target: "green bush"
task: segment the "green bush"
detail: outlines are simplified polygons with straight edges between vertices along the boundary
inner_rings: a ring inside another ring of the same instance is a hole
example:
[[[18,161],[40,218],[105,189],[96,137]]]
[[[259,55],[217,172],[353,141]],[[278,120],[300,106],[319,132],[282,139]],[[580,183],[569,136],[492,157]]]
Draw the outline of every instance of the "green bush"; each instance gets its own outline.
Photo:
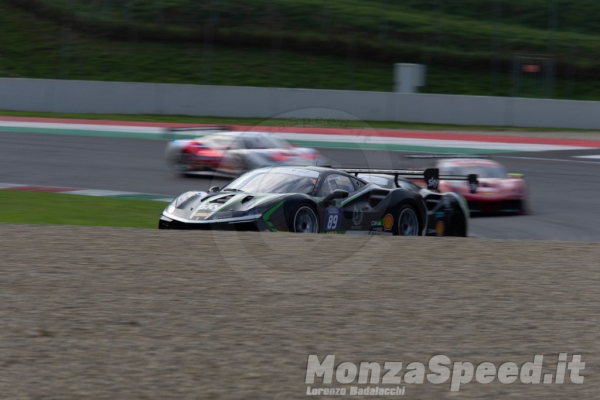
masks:
[[[536,0],[503,0],[501,24],[493,22],[494,0],[406,0],[399,2],[387,0],[93,0],[0,0],[0,23],[4,33],[0,37],[0,76],[256,86],[269,86],[392,91],[392,62],[428,63],[426,92],[485,95],[511,95],[511,61],[516,53],[554,54],[557,62],[556,98],[599,99],[600,61],[595,55],[600,53],[600,26],[596,22],[600,6],[586,0],[571,4],[558,0],[558,32],[548,30],[548,2]],[[493,58],[497,62],[499,74],[490,73]]]
[[[142,0],[6,0],[18,5],[62,21],[69,20],[78,29],[121,40],[128,39],[134,29],[139,40],[176,42],[180,41],[203,42],[208,31],[212,31],[217,44],[271,48],[274,42],[280,40],[284,48],[322,54],[346,55],[349,46],[356,49],[358,57],[390,61],[420,61],[424,52],[454,66],[488,66],[492,55],[508,62],[516,52],[555,54],[559,64],[572,64],[583,69],[597,65],[596,55],[600,50],[600,2],[589,0],[568,1],[564,0],[502,0],[502,15],[497,24],[493,19],[495,0],[405,0],[395,3],[389,0]],[[554,34],[549,28],[551,6],[555,2],[558,31]],[[492,44],[496,37],[500,38],[500,55]]]

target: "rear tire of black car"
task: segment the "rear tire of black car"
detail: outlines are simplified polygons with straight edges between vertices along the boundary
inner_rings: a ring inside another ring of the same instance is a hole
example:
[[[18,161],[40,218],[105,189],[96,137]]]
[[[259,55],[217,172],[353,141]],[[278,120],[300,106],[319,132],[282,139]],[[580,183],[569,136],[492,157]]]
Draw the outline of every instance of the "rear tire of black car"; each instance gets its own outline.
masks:
[[[291,215],[291,219],[288,223],[290,227],[290,232],[299,233],[319,233],[319,220],[318,215],[315,209],[310,205],[306,203],[301,203],[303,204],[298,205],[294,211]]]
[[[406,204],[401,206],[395,214],[396,216],[396,220],[393,228],[393,232],[395,235],[406,236],[420,236],[422,229],[421,223],[417,211],[411,204]]]
[[[456,209],[453,214],[450,221],[450,229],[449,236],[460,237],[467,237],[467,231],[466,220],[463,211],[460,209]]]

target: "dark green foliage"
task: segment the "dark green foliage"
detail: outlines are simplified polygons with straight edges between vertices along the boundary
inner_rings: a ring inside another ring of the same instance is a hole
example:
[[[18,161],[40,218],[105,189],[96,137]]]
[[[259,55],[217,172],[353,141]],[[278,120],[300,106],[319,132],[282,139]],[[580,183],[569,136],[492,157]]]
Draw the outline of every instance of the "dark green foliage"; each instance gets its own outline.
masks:
[[[393,61],[402,60],[419,61],[423,53],[432,53],[448,63],[466,65],[476,61],[482,67],[496,51],[491,41],[500,36],[501,57],[508,60],[514,52],[555,53],[560,61],[573,63],[583,66],[600,50],[600,3],[592,0],[580,0],[576,3],[563,0],[502,0],[501,16],[494,9],[494,0],[404,0],[400,2],[384,0],[164,0],[6,0],[22,6],[29,3],[28,9],[61,20],[69,20],[80,29],[120,39],[130,38],[132,28],[140,40],[190,41],[203,42],[209,31],[217,43],[269,47],[281,36],[282,46],[294,50],[307,50],[312,52],[345,55],[348,45],[355,46],[359,57]],[[549,28],[553,23],[555,14],[558,34],[553,34]],[[566,51],[575,46],[577,55],[574,59]]]
[[[555,57],[557,64],[556,97],[591,99],[600,98],[596,90],[600,69],[600,3],[589,0],[570,2],[563,0],[502,0],[501,15],[492,0],[247,0],[0,0],[0,21],[6,34],[0,36],[0,76],[11,76],[264,86],[327,88],[388,91],[392,89],[392,62],[426,63],[429,67],[425,92],[443,93],[511,95],[511,61],[516,53],[546,54]],[[490,69],[495,58],[499,73],[495,79]],[[548,28],[555,22],[550,11],[556,11],[556,33]]]

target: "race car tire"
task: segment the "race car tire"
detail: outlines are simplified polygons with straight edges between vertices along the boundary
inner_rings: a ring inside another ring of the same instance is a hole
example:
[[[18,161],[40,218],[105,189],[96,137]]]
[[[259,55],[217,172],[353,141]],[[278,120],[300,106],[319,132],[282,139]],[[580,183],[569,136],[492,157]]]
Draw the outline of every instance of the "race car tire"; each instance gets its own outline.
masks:
[[[319,233],[319,219],[317,213],[313,207],[306,203],[302,203],[296,208],[292,214],[290,229],[290,232],[299,233]]]
[[[174,157],[170,160],[169,165],[173,173],[180,175],[185,175],[188,170],[189,164],[188,157],[186,153],[181,153]]]
[[[409,204],[405,204],[399,208],[396,214],[396,223],[393,228],[393,234],[403,236],[417,236],[421,235],[422,228],[419,219],[418,214],[416,210],[413,206]]]
[[[526,199],[522,199],[521,204],[519,215],[531,215],[532,213],[530,207],[529,201]]]
[[[465,215],[461,209],[456,209],[453,214],[450,221],[450,229],[449,236],[460,237],[467,237],[467,228]]]

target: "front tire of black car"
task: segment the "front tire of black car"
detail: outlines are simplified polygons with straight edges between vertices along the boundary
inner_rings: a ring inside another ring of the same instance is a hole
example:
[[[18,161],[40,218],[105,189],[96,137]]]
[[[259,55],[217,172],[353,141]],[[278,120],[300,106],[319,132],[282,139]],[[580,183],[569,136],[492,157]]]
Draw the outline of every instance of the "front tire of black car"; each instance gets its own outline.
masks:
[[[294,211],[292,215],[290,227],[290,232],[299,233],[319,233],[319,220],[318,215],[314,208],[307,203],[303,203],[298,206]]]
[[[393,232],[395,235],[406,236],[420,236],[421,234],[422,228],[417,211],[414,207],[408,204],[405,204],[399,208],[396,214],[396,222],[394,225]]]

